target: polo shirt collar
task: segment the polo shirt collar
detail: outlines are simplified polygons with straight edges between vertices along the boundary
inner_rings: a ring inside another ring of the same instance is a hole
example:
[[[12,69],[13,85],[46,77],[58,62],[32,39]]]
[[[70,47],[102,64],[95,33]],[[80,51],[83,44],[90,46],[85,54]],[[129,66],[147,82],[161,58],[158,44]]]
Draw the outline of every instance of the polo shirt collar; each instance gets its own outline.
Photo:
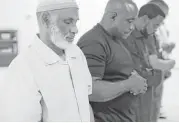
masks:
[[[45,44],[40,40],[38,36],[35,37],[35,42],[33,44],[37,53],[38,56],[43,60],[46,65],[52,65],[58,62],[63,63],[61,64],[65,64],[66,61],[65,61],[51,49]]]
[[[113,36],[105,30],[103,26],[102,25],[98,23],[97,26],[97,28],[101,30],[101,33],[102,31],[104,35],[111,39],[113,39]]]
[[[104,29],[103,26],[98,23],[97,25],[97,29],[98,28],[102,31],[105,36],[107,36],[108,39],[109,37],[109,39],[114,41],[117,42],[122,41],[122,42],[126,40],[122,38],[117,37],[119,38],[117,38],[113,36]]]
[[[120,38],[122,39],[117,39],[117,38],[113,36],[104,29],[103,26],[98,23],[97,25],[97,29],[98,27],[105,36],[105,38],[106,36],[108,40],[111,40],[116,42],[116,40],[121,40],[120,41],[124,39]],[[117,42],[118,42],[119,41],[117,41]]]
[[[149,38],[147,37],[155,35],[155,33],[150,34],[146,35],[141,31],[139,31],[139,30],[135,28],[135,29],[132,33],[132,35],[136,37],[137,38]]]

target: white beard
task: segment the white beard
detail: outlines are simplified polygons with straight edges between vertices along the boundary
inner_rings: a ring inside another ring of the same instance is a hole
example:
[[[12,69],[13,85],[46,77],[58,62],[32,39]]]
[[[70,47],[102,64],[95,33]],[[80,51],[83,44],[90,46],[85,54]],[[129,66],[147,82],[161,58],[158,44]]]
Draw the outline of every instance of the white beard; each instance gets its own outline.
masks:
[[[68,48],[70,45],[70,43],[66,40],[66,36],[63,36],[60,31],[56,26],[53,26],[51,29],[51,40],[53,44],[59,48],[64,50]]]

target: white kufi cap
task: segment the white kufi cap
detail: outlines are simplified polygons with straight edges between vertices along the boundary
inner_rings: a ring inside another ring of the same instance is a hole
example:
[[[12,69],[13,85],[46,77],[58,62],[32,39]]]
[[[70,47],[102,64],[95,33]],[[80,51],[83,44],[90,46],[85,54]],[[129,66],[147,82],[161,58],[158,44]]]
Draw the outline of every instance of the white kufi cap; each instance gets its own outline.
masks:
[[[37,9],[36,13],[37,12],[49,11],[62,9],[71,8],[78,8],[78,6],[75,0],[39,0],[38,7],[37,5]]]

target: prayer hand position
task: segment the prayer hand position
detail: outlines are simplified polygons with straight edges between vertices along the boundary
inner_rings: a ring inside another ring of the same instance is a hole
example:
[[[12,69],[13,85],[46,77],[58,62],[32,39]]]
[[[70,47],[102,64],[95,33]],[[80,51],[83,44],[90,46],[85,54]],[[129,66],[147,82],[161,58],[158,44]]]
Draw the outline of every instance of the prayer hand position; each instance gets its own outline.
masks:
[[[135,71],[133,72],[132,73],[132,74],[129,79],[131,80],[130,93],[134,95],[143,94],[147,91],[147,80],[142,77]]]

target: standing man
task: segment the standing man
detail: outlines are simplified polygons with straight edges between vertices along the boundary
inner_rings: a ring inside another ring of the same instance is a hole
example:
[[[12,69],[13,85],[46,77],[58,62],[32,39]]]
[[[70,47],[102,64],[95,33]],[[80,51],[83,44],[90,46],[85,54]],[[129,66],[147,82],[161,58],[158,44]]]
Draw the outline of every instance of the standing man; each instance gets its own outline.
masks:
[[[155,48],[151,48],[153,49],[151,50],[156,49],[157,52],[155,53],[159,56],[157,57],[164,60],[169,60],[169,58],[167,58],[169,53],[171,53],[171,52],[175,46],[173,43],[169,44],[168,43],[169,48],[166,48],[164,44],[165,41],[165,45],[168,39],[169,31],[168,33],[165,27],[164,28],[164,23],[162,22],[159,27],[158,30],[158,32],[155,31],[154,36],[154,40],[153,40],[155,45],[157,45],[153,47]],[[158,86],[155,91],[154,96],[154,97],[156,104],[154,108],[155,109],[157,110],[154,110],[154,114],[156,113],[156,115],[154,115],[154,122],[155,121],[159,120],[158,119],[159,114],[160,112],[162,99],[163,91],[163,84],[162,84]],[[166,17],[167,16],[169,12],[169,8],[166,2],[162,0],[152,0],[148,3],[151,4],[156,5],[162,10],[165,15],[165,19]],[[171,76],[171,69],[170,69],[166,71],[164,71],[163,81],[166,81],[164,80]],[[173,68],[175,64],[174,62],[172,68]]]
[[[175,45],[174,43],[169,42],[168,37],[169,39],[169,32],[166,27],[165,24],[166,23],[162,23],[155,34],[156,35],[156,39],[159,44],[160,48],[161,55],[159,56],[163,59],[169,59],[169,56],[173,49],[174,49]],[[156,91],[156,97],[158,97],[158,110],[160,106],[161,107],[160,110],[159,118],[166,118],[166,115],[164,111],[164,107],[162,105],[162,99],[164,88],[164,87],[162,84]],[[167,4],[162,0],[152,0],[148,3],[152,3],[158,5],[166,14],[167,16],[169,9],[169,8]],[[168,71],[165,76],[164,81],[171,76],[171,71]]]
[[[173,60],[163,60],[159,58],[156,54],[158,50],[156,47],[159,45],[155,44],[154,43],[154,39],[153,35],[158,27],[163,21],[166,15],[164,13],[157,5],[153,4],[147,4],[143,6],[142,7],[139,12],[139,17],[135,22],[135,29],[132,33],[124,43],[127,48],[128,46],[128,48],[132,55],[134,63],[136,64],[136,71],[142,76],[147,79],[148,83],[148,88],[147,92],[143,95],[140,96],[138,100],[138,105],[137,102],[135,108],[137,119],[137,121],[142,122],[147,122],[154,121],[153,118],[156,113],[156,109],[153,108],[155,103],[156,103],[154,95],[157,87],[162,84],[163,72],[166,71],[171,70],[169,69],[173,68],[174,62]],[[154,58],[155,55],[155,60]]]
[[[9,67],[7,74],[3,82],[0,86],[0,121],[33,122],[41,121],[48,122],[65,122],[69,121],[88,122],[90,121],[90,109],[88,95],[92,94],[92,80],[87,64],[85,57],[80,49],[76,45],[72,44],[76,33],[78,32],[76,25],[76,23],[79,19],[78,14],[78,7],[75,1],[71,0],[44,0],[39,3],[37,10],[37,15],[40,33],[38,38],[37,35],[32,45],[28,47],[27,51],[19,54],[13,61]]]
[[[131,106],[136,100],[138,94],[142,94],[146,92],[147,88],[146,80],[139,75],[134,69],[134,65],[131,56],[129,52],[122,43],[121,41],[127,38],[130,34],[133,29],[133,25],[132,23],[135,19],[138,13],[138,9],[136,5],[133,1],[129,0],[109,0],[106,7],[104,15],[100,23],[98,24],[92,29],[82,36],[78,43],[79,46],[82,50],[87,58],[88,66],[92,75],[93,79],[93,93],[90,97],[91,104],[94,111],[95,120],[99,122],[121,122],[125,121],[127,122],[136,121],[136,118]]]

